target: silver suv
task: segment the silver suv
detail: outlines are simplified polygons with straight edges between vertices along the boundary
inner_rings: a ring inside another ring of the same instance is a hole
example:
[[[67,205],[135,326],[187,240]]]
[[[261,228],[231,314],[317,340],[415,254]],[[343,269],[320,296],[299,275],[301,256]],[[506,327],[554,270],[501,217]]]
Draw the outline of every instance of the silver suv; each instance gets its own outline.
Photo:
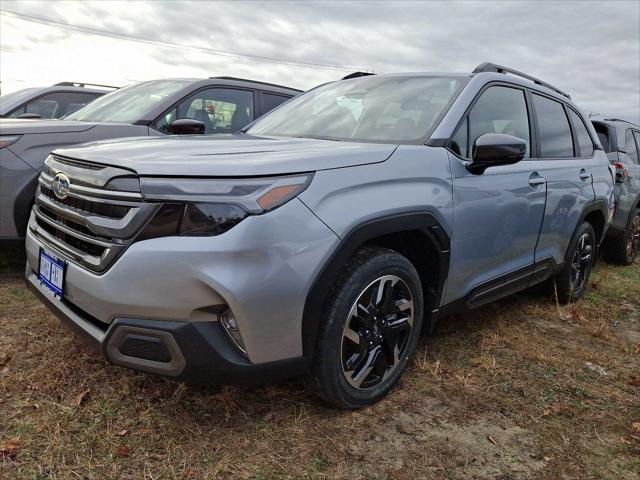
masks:
[[[562,301],[572,301],[582,296],[609,220],[613,183],[606,156],[591,125],[567,95],[541,81],[506,68],[484,63],[471,74],[408,74],[365,76],[325,84],[284,104],[238,135],[121,140],[55,151],[46,162],[27,234],[27,283],[57,315],[102,348],[104,355],[115,364],[195,382],[250,382],[311,372],[321,396],[341,408],[366,406],[384,396],[399,379],[416,348],[421,330],[430,330],[440,316],[479,306],[553,277]]]

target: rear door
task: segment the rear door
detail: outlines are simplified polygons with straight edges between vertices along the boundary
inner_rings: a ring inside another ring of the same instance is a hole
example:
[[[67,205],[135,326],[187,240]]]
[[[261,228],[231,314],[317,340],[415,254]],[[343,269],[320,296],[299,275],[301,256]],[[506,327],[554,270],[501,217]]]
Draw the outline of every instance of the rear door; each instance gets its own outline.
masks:
[[[551,259],[555,264],[563,262],[568,245],[587,204],[593,202],[595,195],[593,185],[593,170],[602,167],[608,169],[606,161],[596,156],[593,143],[587,131],[587,137],[579,141],[574,132],[570,118],[575,112],[562,102],[537,92],[531,92],[532,104],[535,114],[538,136],[538,155],[542,165],[541,174],[547,182],[547,199],[540,237],[535,255],[536,262],[544,263]],[[583,123],[581,128],[586,129]]]

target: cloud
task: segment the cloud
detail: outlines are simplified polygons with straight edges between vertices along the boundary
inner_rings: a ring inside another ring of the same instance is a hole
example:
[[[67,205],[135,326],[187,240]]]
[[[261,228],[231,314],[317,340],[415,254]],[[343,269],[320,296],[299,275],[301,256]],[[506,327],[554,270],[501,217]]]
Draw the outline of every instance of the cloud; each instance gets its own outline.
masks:
[[[629,118],[640,123],[640,1],[599,2],[562,1],[552,2],[492,1],[466,2],[218,2],[189,1],[179,2],[16,2],[3,0],[3,9],[29,15],[45,16],[58,21],[181,45],[189,45],[291,61],[372,69],[378,72],[422,71],[471,71],[479,62],[490,61],[507,65],[539,77],[568,92],[583,110]],[[108,74],[126,79],[144,79],[165,76],[209,76],[218,74],[249,77],[305,88],[343,76],[348,70],[287,65],[238,57],[103,38],[53,27],[31,25],[4,14],[2,22],[2,51],[21,50],[10,55],[27,57],[29,48],[35,55],[46,46],[47,56],[55,55],[55,46],[65,49],[83,42],[94,46],[93,55],[110,62]],[[8,62],[12,70],[2,69],[3,85],[6,76],[27,79],[26,62]],[[59,66],[74,73],[58,73],[66,77],[86,77],[88,65],[80,64]],[[114,52],[126,52],[124,59]],[[47,67],[54,71],[52,59]]]

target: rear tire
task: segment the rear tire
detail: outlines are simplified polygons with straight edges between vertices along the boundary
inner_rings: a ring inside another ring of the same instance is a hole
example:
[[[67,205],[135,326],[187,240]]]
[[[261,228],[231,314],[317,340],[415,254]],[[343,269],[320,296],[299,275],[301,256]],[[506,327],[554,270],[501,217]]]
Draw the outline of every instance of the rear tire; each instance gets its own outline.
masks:
[[[364,247],[348,263],[329,294],[324,311],[324,323],[321,327],[312,373],[318,393],[328,402],[340,408],[353,409],[368,406],[378,401],[391,390],[407,367],[409,360],[417,348],[423,321],[423,294],[419,276],[413,265],[403,256],[392,250],[374,247]]]
[[[622,235],[618,237],[608,239],[603,250],[603,256],[609,262],[627,266],[632,265],[640,252],[640,209],[636,209],[633,214],[627,227]]]
[[[574,234],[569,244],[563,268],[561,272],[555,279],[556,288],[558,299],[561,303],[571,303],[576,301],[581,298],[587,288],[592,268],[595,262],[596,246],[596,236],[592,225],[587,222],[583,222],[579,227]]]

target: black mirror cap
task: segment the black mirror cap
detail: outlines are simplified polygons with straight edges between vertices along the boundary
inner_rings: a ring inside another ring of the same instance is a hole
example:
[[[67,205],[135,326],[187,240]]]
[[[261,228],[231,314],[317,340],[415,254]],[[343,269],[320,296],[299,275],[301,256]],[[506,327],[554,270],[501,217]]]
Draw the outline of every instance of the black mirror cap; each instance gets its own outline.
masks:
[[[205,133],[205,124],[200,121],[192,119],[178,119],[171,123],[167,128],[167,132],[171,134],[180,135],[203,134]]]
[[[16,118],[21,119],[40,119],[42,118],[40,114],[32,113],[23,113]]]
[[[527,150],[527,142],[520,138],[511,135],[493,133],[489,133],[479,136],[473,146],[472,162],[467,167],[473,174],[482,174],[488,168],[492,166],[508,165],[517,163],[523,159]]]

